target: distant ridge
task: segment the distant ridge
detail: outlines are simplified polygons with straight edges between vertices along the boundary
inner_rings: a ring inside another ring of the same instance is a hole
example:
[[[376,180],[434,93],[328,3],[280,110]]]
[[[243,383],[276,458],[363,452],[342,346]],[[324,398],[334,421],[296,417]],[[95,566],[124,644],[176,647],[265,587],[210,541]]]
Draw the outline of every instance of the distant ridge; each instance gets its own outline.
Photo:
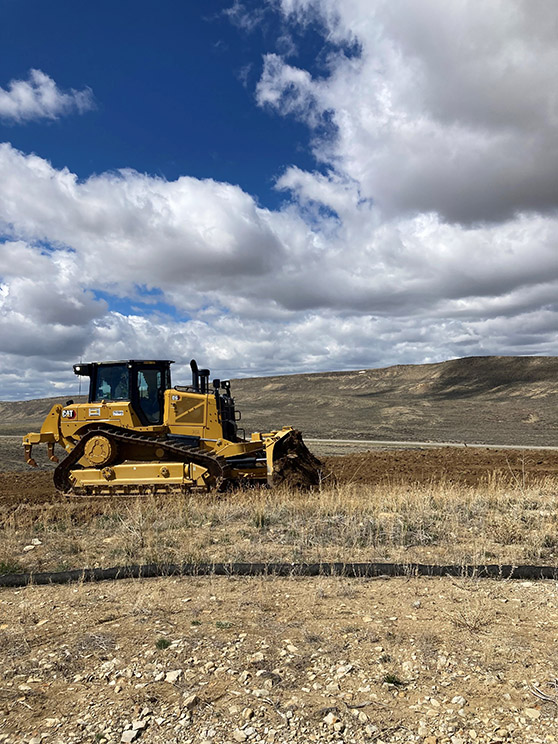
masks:
[[[501,444],[558,445],[558,357],[466,357],[465,358],[432,364],[400,365],[380,369],[243,379],[234,382],[233,388],[237,403],[249,428],[257,430],[287,424],[300,428],[308,437],[454,441]]]
[[[541,445],[558,446],[558,357],[491,357],[462,358],[434,364],[400,365],[379,369],[238,379],[233,381],[232,388],[246,431],[268,430],[286,425],[298,427],[309,437],[449,441],[477,443]],[[0,402],[0,433],[24,433],[39,426],[55,400],[65,401],[67,397],[19,402]]]

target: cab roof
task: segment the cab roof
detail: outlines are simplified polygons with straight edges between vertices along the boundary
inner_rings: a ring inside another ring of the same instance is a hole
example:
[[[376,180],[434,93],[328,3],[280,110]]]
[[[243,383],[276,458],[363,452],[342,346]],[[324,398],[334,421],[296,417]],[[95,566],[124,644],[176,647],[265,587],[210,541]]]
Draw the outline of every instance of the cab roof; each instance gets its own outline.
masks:
[[[120,365],[125,364],[129,366],[150,364],[157,365],[169,365],[175,362],[172,360],[150,360],[144,359],[140,360],[136,359],[132,359],[128,360],[120,360],[96,362],[82,363],[73,365],[74,374],[78,375],[89,376],[92,369],[101,366]]]
[[[128,360],[114,360],[98,362],[91,362],[87,364],[89,364],[97,366],[101,365],[120,364],[160,364],[170,364],[174,363],[174,360],[163,360],[141,359],[130,359]],[[78,364],[73,366],[79,366]]]

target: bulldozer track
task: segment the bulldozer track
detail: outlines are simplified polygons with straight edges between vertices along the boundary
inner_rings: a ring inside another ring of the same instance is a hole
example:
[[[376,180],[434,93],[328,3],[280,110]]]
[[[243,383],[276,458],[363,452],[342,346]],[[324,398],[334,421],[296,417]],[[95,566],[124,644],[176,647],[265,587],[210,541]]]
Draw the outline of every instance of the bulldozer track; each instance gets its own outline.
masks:
[[[148,450],[146,459],[156,461],[169,460],[196,464],[206,468],[212,478],[208,485],[213,489],[219,491],[225,487],[231,471],[224,457],[213,454],[202,449],[193,447],[163,438],[157,438],[138,432],[107,426],[99,425],[89,428],[73,449],[56,468],[54,472],[54,486],[60,491],[69,495],[84,496],[109,496],[113,495],[126,496],[144,495],[156,493],[170,493],[179,490],[192,490],[192,486],[160,483],[154,484],[128,485],[108,482],[100,486],[90,485],[78,488],[74,488],[70,479],[72,468],[82,458],[87,441],[94,436],[102,434],[117,444],[131,445]],[[154,457],[154,448],[162,448],[165,453],[160,457]]]

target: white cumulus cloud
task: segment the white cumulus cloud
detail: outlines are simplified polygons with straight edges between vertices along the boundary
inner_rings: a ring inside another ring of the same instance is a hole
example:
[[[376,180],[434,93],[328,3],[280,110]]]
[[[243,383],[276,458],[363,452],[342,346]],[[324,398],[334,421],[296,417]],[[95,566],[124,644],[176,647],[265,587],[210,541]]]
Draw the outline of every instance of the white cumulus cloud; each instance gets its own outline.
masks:
[[[256,97],[260,104],[273,107],[280,115],[297,115],[315,129],[327,114],[336,129],[336,137],[314,139],[315,156],[358,184],[362,197],[371,199],[387,218],[406,213],[434,211],[450,222],[499,221],[522,211],[554,211],[558,206],[558,95],[554,72],[558,65],[558,47],[554,41],[558,20],[558,6],[549,0],[534,4],[523,0],[496,0],[484,9],[474,0],[447,3],[442,0],[388,2],[384,0],[349,0],[340,4],[334,0],[283,0],[281,6],[285,17],[294,23],[320,22],[327,37],[344,45],[357,45],[358,53],[331,52],[328,75],[312,78],[308,71],[273,53],[266,55]]]
[[[82,113],[94,107],[94,98],[90,89],[62,91],[48,75],[37,69],[30,69],[28,80],[12,80],[5,89],[0,86],[0,119],[18,123],[39,119],[55,119],[74,112]]]

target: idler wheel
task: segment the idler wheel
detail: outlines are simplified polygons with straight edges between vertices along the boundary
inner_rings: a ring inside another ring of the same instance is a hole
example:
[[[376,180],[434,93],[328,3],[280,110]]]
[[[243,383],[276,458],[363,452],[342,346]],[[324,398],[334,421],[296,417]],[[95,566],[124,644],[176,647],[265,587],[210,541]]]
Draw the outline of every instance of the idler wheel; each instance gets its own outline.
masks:
[[[101,433],[92,437],[85,443],[84,450],[84,456],[91,465],[97,467],[107,465],[114,460],[117,450],[117,444]]]

